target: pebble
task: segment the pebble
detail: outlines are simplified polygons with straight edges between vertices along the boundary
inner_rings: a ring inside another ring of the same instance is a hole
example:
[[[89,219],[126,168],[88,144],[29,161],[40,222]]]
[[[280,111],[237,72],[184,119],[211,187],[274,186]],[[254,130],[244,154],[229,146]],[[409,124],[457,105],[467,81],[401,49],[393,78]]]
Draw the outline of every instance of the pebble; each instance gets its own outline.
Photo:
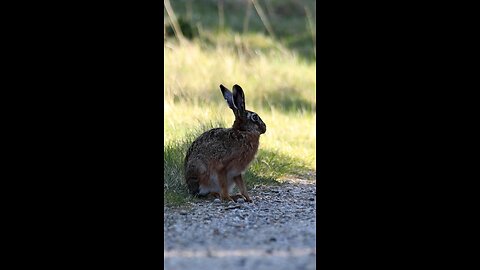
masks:
[[[223,203],[219,200],[196,202],[188,206],[190,209],[170,207],[164,207],[164,269],[209,269],[213,270],[228,269],[232,270],[249,269],[276,269],[280,270],[295,269],[315,269],[316,265],[316,205],[311,193],[316,194],[315,181],[304,184],[293,184],[287,183],[279,187],[260,186],[248,191],[254,203],[246,203],[241,197],[235,202]],[[289,194],[284,196],[279,194]]]

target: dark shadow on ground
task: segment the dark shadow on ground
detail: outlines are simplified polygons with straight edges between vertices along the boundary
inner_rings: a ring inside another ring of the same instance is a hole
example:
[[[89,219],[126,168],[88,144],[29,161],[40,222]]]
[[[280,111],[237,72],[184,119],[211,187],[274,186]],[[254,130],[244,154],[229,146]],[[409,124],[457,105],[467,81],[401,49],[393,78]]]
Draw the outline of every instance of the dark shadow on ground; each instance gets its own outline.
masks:
[[[247,187],[252,188],[257,185],[277,185],[282,183],[281,178],[296,177],[310,180],[314,180],[314,170],[308,167],[302,160],[294,158],[274,150],[266,149],[260,149],[255,160],[251,164],[245,175]]]

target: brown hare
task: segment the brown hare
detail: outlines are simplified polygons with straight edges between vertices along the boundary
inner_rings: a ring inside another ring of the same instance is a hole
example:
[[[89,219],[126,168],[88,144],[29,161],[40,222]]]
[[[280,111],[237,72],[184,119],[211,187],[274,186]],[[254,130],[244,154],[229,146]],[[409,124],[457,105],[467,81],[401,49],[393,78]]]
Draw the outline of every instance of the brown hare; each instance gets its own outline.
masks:
[[[245,182],[243,176],[250,163],[254,158],[257,152],[259,145],[259,139],[260,135],[266,132],[266,125],[256,113],[245,109],[245,98],[244,93],[241,87],[237,85],[233,85],[233,94],[226,88],[222,85],[219,86],[225,99],[235,115],[235,119],[232,128],[215,128],[205,132],[194,141],[189,148],[186,154],[184,165],[186,181],[190,194],[203,196],[210,195],[219,196],[224,201],[234,201],[243,196],[247,202],[252,202],[247,192]],[[241,193],[233,198],[229,195],[233,188],[233,184],[236,184]]]

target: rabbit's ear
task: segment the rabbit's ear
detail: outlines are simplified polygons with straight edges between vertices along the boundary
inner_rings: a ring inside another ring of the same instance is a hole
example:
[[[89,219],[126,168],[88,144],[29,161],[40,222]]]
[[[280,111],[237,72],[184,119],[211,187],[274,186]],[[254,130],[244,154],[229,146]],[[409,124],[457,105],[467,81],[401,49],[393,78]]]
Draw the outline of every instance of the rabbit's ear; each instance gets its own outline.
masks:
[[[221,84],[220,87],[221,90],[225,100],[226,100],[230,108],[235,112],[237,111],[237,108],[236,108],[233,100],[233,96],[231,92],[225,87]]]
[[[245,114],[245,98],[244,93],[241,87],[240,86],[235,84],[233,87],[233,98],[234,104],[238,109],[239,112],[241,116],[244,116]]]

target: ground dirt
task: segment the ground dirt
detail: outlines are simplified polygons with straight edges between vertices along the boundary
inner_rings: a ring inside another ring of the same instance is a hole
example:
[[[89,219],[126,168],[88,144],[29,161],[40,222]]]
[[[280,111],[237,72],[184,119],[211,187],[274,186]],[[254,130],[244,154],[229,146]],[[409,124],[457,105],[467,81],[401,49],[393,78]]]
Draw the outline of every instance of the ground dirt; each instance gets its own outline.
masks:
[[[242,269],[274,269],[279,270],[316,269],[316,182],[298,179],[290,179],[280,186],[268,186],[256,187],[248,191],[254,203],[240,202],[221,203],[217,200],[205,200],[180,207],[164,207],[164,267],[168,270],[205,269],[214,270],[227,269],[231,270]]]

